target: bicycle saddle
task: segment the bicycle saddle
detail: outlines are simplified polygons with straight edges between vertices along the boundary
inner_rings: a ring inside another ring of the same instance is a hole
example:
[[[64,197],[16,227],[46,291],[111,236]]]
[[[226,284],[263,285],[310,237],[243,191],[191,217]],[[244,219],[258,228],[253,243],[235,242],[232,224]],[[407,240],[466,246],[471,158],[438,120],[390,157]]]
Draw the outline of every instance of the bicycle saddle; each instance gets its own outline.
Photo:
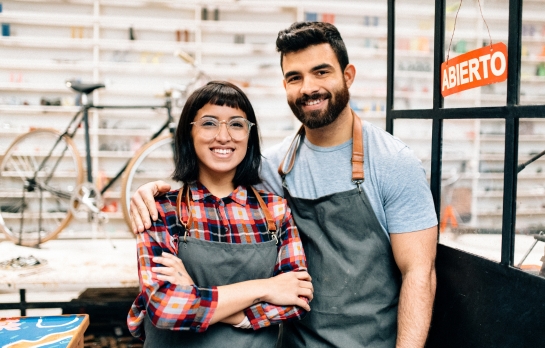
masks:
[[[69,87],[75,91],[85,94],[89,94],[95,90],[96,89],[105,87],[105,85],[103,84],[98,83],[90,84],[81,83],[77,81],[67,81],[66,83],[67,87]]]

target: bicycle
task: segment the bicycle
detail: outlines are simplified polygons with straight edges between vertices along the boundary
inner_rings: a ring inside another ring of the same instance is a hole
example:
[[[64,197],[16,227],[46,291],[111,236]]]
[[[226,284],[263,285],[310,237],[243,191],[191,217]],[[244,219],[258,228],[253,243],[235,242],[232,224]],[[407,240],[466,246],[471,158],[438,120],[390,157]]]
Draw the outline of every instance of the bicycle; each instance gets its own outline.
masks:
[[[74,216],[78,217],[87,213],[88,220],[97,220],[101,223],[107,222],[107,216],[101,211],[104,192],[122,177],[121,205],[125,222],[130,227],[129,200],[136,187],[150,178],[163,178],[173,172],[173,137],[175,126],[171,113],[172,107],[172,91],[166,91],[164,105],[94,105],[89,95],[95,90],[106,86],[102,84],[85,84],[69,80],[66,85],[81,95],[81,108],[74,116],[62,133],[54,129],[42,128],[32,130],[20,136],[9,146],[0,163],[0,192],[9,192],[0,198],[4,203],[0,210],[0,228],[9,239],[20,245],[35,246],[54,238],[66,227]],[[89,113],[90,109],[166,109],[167,119],[161,126],[140,149],[114,176],[100,191],[93,182],[93,172],[90,148],[89,127]],[[87,175],[84,182],[84,171],[82,158],[73,139],[82,123],[84,130],[85,158]],[[204,78],[210,79],[199,69],[197,74],[187,86],[178,89],[184,96]],[[191,57],[178,52],[177,55],[195,67]],[[146,168],[154,168],[153,174],[146,173]],[[6,199],[12,199],[5,205]],[[145,176],[142,182],[137,181]],[[161,135],[167,129],[167,134]],[[18,231],[13,227],[18,225]]]

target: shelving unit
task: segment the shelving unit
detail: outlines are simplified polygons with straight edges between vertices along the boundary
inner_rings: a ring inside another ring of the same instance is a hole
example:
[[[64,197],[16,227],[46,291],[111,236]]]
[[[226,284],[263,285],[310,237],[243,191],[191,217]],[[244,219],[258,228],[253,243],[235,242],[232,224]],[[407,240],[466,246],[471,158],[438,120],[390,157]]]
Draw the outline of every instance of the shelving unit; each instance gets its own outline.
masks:
[[[274,45],[277,33],[294,22],[313,18],[331,20],[339,29],[347,45],[350,59],[357,69],[357,78],[351,89],[351,106],[362,118],[383,128],[385,124],[387,7],[385,2],[347,0],[339,1],[192,1],[146,0],[137,2],[106,0],[69,0],[53,2],[29,1],[3,1],[0,22],[9,25],[10,36],[0,36],[0,157],[15,138],[34,127],[49,127],[63,129],[78,108],[74,106],[76,97],[63,83],[70,78],[88,82],[106,82],[108,88],[93,92],[94,104],[161,104],[165,88],[187,84],[196,71],[173,54],[181,50],[193,56],[197,65],[212,78],[230,80],[243,87],[252,101],[258,117],[265,149],[293,132],[299,125],[285,101],[278,55]],[[469,188],[470,219],[466,224],[475,229],[493,229],[499,226],[496,207],[503,202],[494,189],[501,188],[501,173],[493,172],[503,164],[503,123],[495,120],[445,122],[444,168],[445,182],[453,169],[460,177],[453,188]],[[397,1],[395,94],[394,107],[400,109],[429,108],[432,104],[433,1]],[[90,121],[94,177],[107,180],[126,162],[160,123],[156,111],[92,111]],[[542,1],[525,1],[524,23],[529,27],[524,37],[521,100],[528,104],[545,102],[545,76],[536,76],[541,63],[545,74],[545,5]],[[537,227],[545,212],[543,194],[533,194],[540,186],[542,161],[538,161],[521,173],[519,187],[521,229]],[[458,18],[450,57],[481,46],[489,37],[476,3],[464,3]],[[408,144],[428,167],[432,123],[412,120],[395,127],[395,134]],[[445,100],[446,107],[488,106],[505,104],[505,83],[453,95]],[[481,0],[480,4],[494,42],[507,40],[507,13],[505,1]],[[535,120],[528,121],[527,134],[521,134],[521,162],[545,143],[545,123]],[[110,220],[106,230],[123,234],[127,229],[119,212],[108,212]],[[446,42],[450,40],[458,2],[448,2]],[[109,203],[120,199],[117,184],[105,197]],[[83,149],[82,134],[75,137],[79,150]],[[149,172],[149,180],[157,178],[156,173]],[[72,222],[78,229],[87,224]],[[173,113],[176,117],[181,112],[178,106]],[[39,105],[47,102],[60,105]]]

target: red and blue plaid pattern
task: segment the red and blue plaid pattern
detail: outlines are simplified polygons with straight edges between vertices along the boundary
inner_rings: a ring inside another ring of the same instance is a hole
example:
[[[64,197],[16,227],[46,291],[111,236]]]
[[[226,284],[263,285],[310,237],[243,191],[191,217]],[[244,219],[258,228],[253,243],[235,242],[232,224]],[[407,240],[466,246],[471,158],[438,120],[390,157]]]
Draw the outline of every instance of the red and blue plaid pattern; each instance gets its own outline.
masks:
[[[178,231],[182,230],[176,211],[176,200],[178,191],[173,191],[155,199],[159,214],[159,218],[146,233],[137,234],[138,266],[141,292],[131,307],[127,320],[129,329],[135,337],[145,338],[142,326],[146,312],[154,325],[159,328],[174,330],[206,331],[217,306],[218,296],[217,287],[203,288],[196,286],[178,286],[157,279],[151,268],[157,266],[151,259],[165,252],[177,255],[178,249]],[[220,199],[214,196],[200,183],[190,185],[193,202],[193,225],[190,232],[192,237],[208,241],[245,244],[267,242],[272,238],[267,231],[267,222],[256,198],[245,187],[239,186],[226,198]],[[273,275],[291,271],[306,270],[306,260],[299,235],[286,201],[279,196],[261,191],[261,196],[272,214],[277,226],[278,247],[278,256]],[[286,320],[300,319],[306,311],[296,306],[281,306],[265,303],[258,303],[246,309],[245,313],[250,320],[253,328],[257,329]],[[187,208],[184,201],[181,208],[184,221],[188,221]]]

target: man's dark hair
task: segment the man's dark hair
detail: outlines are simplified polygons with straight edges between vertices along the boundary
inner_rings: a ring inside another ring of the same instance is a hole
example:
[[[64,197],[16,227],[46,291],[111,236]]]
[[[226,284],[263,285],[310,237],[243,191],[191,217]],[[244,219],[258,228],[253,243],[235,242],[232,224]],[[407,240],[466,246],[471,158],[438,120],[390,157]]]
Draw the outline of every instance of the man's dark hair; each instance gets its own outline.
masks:
[[[198,111],[207,104],[237,108],[243,111],[249,121],[255,124],[251,129],[248,141],[248,146],[246,154],[243,160],[237,167],[233,182],[235,186],[241,185],[248,186],[260,183],[259,170],[261,163],[260,141],[255,113],[250,101],[241,89],[231,83],[222,81],[211,81],[204,86],[194,91],[187,100],[182,111],[175,135],[175,147],[174,152],[175,170],[172,176],[173,180],[189,183],[197,181],[199,172],[198,161],[191,134],[192,124]]]
[[[281,53],[280,62],[282,68],[283,56],[288,53],[296,52],[310,46],[327,43],[331,46],[336,55],[342,71],[344,71],[349,62],[347,50],[342,38],[339,32],[335,26],[331,24],[323,22],[297,22],[292,24],[289,28],[279,32],[276,42],[276,50]]]

